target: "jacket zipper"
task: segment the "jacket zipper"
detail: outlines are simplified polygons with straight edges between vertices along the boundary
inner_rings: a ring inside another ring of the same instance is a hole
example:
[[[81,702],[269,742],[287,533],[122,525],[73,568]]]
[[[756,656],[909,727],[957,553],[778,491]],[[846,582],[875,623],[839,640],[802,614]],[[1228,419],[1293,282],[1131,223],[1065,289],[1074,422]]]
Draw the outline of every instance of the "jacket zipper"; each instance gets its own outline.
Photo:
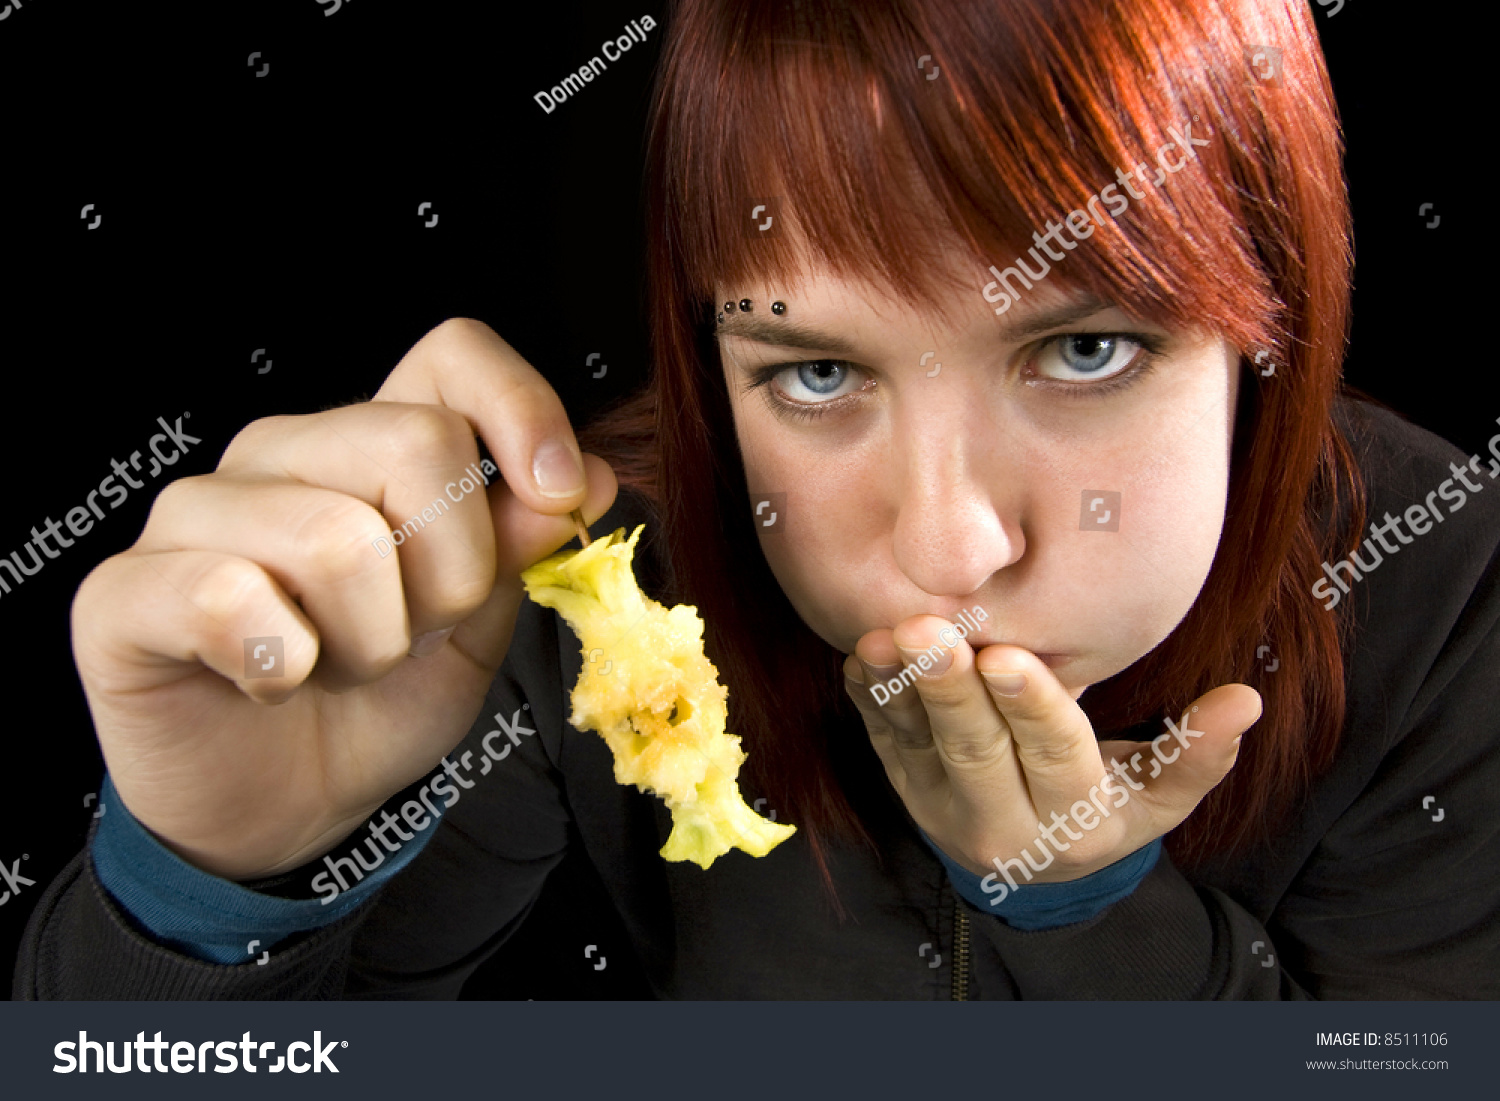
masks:
[[[955,900],[953,977],[952,1000],[967,1000],[968,973],[969,967],[969,921],[960,902]]]

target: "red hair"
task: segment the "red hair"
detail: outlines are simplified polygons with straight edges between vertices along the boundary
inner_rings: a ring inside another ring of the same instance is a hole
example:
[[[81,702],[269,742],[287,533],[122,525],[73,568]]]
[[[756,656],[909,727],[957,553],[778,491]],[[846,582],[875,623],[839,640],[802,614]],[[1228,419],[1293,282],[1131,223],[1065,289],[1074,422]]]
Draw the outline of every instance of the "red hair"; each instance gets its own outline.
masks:
[[[939,310],[933,208],[951,228],[945,239],[974,258],[976,310],[989,263],[1004,266],[1031,246],[1033,229],[1083,207],[1091,194],[1192,124],[1199,162],[1098,232],[1068,267],[1066,283],[1167,328],[1210,326],[1241,350],[1242,383],[1224,528],[1212,569],[1191,611],[1160,646],[1083,698],[1101,738],[1173,714],[1219,683],[1252,684],[1266,701],[1231,773],[1167,840],[1174,857],[1187,863],[1253,846],[1334,756],[1344,719],[1343,613],[1330,614],[1309,594],[1326,556],[1341,557],[1364,524],[1363,488],[1348,445],[1331,418],[1346,343],[1352,258],[1350,220],[1335,102],[1306,0],[682,0],[673,14],[654,93],[647,163],[648,289],[654,368],[648,388],[589,427],[580,440],[658,504],[675,576],[673,597],[697,604],[707,625],[708,652],[730,687],[732,725],[747,748],[746,781],[804,831],[827,882],[827,841],[868,838],[838,776],[854,745],[838,655],[800,620],[768,568],[755,535],[711,319],[715,286],[798,277],[797,241],[835,274],[882,283],[910,301]],[[745,232],[751,201],[774,196],[796,236],[752,237]],[[1244,52],[1248,45],[1280,47],[1281,84],[1253,80]],[[1270,349],[1278,370],[1268,379],[1249,369],[1249,351]],[[1256,649],[1269,644],[1280,665],[1266,675]]]

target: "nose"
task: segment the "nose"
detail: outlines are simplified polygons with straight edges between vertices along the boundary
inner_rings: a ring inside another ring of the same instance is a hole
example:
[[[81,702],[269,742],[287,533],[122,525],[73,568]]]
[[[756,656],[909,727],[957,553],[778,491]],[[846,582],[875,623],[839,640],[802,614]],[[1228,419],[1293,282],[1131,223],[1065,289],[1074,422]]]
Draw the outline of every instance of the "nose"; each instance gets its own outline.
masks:
[[[1026,546],[1003,472],[994,469],[983,453],[989,448],[973,446],[967,432],[950,422],[950,432],[926,431],[895,457],[906,474],[896,479],[896,522],[892,538],[895,564],[910,581],[931,596],[964,597],[978,590],[995,572],[1018,561]]]

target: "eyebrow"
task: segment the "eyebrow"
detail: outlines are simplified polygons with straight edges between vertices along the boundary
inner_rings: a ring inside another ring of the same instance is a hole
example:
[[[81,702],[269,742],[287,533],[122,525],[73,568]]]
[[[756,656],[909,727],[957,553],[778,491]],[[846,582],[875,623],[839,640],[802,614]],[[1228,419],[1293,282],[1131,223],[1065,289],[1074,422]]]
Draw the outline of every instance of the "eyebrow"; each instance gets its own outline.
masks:
[[[858,350],[854,344],[843,337],[799,324],[773,321],[736,315],[718,327],[718,336],[735,336],[758,343],[807,351],[826,351],[849,355],[855,354]]]
[[[733,336],[761,344],[807,351],[823,351],[846,355],[856,355],[859,349],[847,338],[804,325],[738,315],[727,317],[718,328],[718,336]],[[1084,295],[1065,304],[1036,314],[1027,319],[1003,324],[997,338],[1002,342],[1015,343],[1047,331],[1080,321],[1114,307],[1112,303],[1091,295]]]
[[[1085,294],[1057,307],[1037,313],[1028,319],[1001,324],[1000,339],[1005,342],[1014,343],[1047,331],[1084,320],[1098,313],[1115,308],[1115,304],[1091,295]]]

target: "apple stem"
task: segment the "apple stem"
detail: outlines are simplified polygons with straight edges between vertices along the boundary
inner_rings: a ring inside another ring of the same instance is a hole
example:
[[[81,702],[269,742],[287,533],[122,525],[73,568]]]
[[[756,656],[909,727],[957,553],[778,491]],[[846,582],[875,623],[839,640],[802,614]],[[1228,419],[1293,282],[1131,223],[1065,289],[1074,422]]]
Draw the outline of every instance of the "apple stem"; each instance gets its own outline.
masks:
[[[582,547],[586,548],[591,544],[591,539],[583,519],[582,514],[580,509],[574,509],[570,515],[575,525]]]

